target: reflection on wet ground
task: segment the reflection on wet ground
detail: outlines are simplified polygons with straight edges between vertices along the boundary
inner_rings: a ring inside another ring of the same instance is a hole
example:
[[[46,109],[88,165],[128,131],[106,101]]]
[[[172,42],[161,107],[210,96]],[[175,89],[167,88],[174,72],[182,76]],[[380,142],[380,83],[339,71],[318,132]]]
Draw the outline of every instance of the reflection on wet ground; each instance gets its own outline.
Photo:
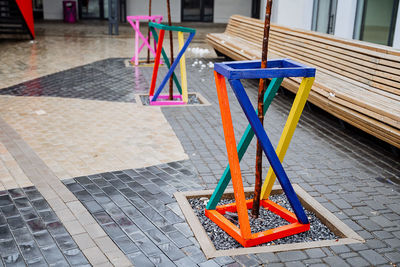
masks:
[[[0,75],[3,77],[0,80],[0,89],[33,79],[97,61],[109,58],[132,58],[134,50],[134,38],[133,29],[127,24],[120,25],[120,36],[111,36],[107,35],[107,22],[92,21],[90,22],[80,22],[76,24],[67,24],[60,22],[40,22],[35,24],[37,37],[35,41],[31,41],[26,39],[18,40],[1,40],[0,45],[0,57],[3,64],[0,64]],[[204,56],[211,57],[216,57],[215,53],[205,42],[205,37],[208,32],[224,32],[224,24],[192,23],[182,23],[181,26],[187,26],[197,28],[196,36],[190,47],[198,47],[210,49],[210,53]],[[144,48],[140,54],[141,59],[147,57],[147,52]],[[164,49],[169,52],[169,42],[165,42]],[[189,52],[185,56],[190,57],[197,56]],[[174,50],[177,55],[178,49],[175,45]],[[142,31],[147,31],[144,27]],[[178,38],[175,34],[174,38]]]
[[[32,80],[1,90],[0,94],[4,95],[27,96],[49,96],[84,99],[113,101],[126,102],[135,102],[135,96],[134,91],[141,92],[146,92],[148,87],[143,75],[131,68],[126,68],[124,64],[124,59],[106,59],[94,63],[64,71]],[[118,83],[118,87],[114,86]]]
[[[9,190],[0,192],[0,261],[0,265],[4,264],[9,265],[21,266],[33,264],[40,266],[61,264],[63,265],[89,265],[88,261],[79,249],[74,241],[62,224],[57,216],[37,189],[33,186],[29,187]]]

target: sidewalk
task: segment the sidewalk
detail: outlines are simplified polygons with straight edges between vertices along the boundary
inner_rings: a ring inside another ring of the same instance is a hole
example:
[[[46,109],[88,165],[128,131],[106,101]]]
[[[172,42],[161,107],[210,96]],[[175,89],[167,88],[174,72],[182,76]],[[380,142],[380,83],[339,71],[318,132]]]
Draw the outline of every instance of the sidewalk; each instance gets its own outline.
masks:
[[[39,26],[37,44],[26,42],[8,42],[0,44],[0,56],[4,55],[8,68],[0,66],[0,73],[3,77],[0,87],[0,252],[0,265],[59,265],[130,266],[302,266],[396,266],[400,261],[400,160],[375,140],[349,127],[345,128],[334,118],[314,107],[305,109],[283,164],[291,181],[299,185],[366,240],[364,244],[337,246],[296,251],[206,259],[184,218],[173,196],[174,192],[214,188],[227,163],[226,151],[212,69],[206,68],[200,72],[198,66],[192,66],[193,59],[187,59],[189,92],[198,92],[210,102],[210,106],[167,107],[144,107],[135,101],[135,94],[146,93],[153,69],[126,67],[125,61],[132,56],[133,39],[128,36],[128,28],[122,30],[122,36],[115,38],[98,35],[104,28],[88,26],[90,34],[80,34],[69,30],[70,36],[57,36],[57,26],[45,27],[48,32],[41,31]],[[288,92],[280,90],[266,115],[265,128],[273,144],[277,143],[294,97]],[[255,142],[253,141],[241,164],[246,187],[253,184]],[[241,136],[247,125],[247,121],[229,88],[231,110],[237,136]],[[251,101],[256,101],[257,85],[248,81],[245,85]],[[211,52],[203,63],[219,61]],[[195,43],[192,47],[207,47],[206,44]],[[161,74],[167,70],[162,66]]]

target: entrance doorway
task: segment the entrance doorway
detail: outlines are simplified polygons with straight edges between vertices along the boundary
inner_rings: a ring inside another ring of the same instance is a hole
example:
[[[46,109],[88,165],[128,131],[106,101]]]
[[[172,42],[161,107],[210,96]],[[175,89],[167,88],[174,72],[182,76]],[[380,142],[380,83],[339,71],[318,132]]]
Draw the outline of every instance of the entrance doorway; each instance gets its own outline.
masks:
[[[182,14],[181,12],[182,21],[203,22],[213,22],[213,14],[214,0],[182,0]]]
[[[317,31],[323,33],[334,34],[336,18],[337,4],[337,0],[314,0],[312,28],[313,31]]]

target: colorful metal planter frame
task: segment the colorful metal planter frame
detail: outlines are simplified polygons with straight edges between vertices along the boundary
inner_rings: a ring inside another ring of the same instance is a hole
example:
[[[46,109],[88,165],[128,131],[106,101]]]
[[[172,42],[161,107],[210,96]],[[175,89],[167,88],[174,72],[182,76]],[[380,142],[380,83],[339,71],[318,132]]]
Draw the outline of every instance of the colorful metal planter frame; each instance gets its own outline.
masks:
[[[309,230],[309,221],[299,200],[281,164],[311,89],[315,76],[315,69],[288,59],[269,60],[267,68],[261,69],[261,61],[248,61],[219,63],[215,64],[214,72],[228,156],[229,163],[207,205],[205,215],[213,221],[245,247],[253,246]],[[253,200],[246,200],[244,192],[239,162],[245,153],[254,135],[256,135],[271,166],[263,187],[261,206],[273,212],[289,222],[291,224],[257,233],[251,233],[248,211],[252,206]],[[282,82],[285,77],[304,77],[297,93],[276,152],[273,147],[248,97],[240,80],[247,79],[272,78],[264,97],[264,114],[265,114]],[[241,139],[237,149],[226,87],[225,78],[227,78],[250,124]],[[289,201],[294,213],[267,199],[270,192],[269,185],[275,181],[275,173]],[[235,203],[221,206],[217,205],[231,179],[233,184]],[[227,211],[238,213],[240,228],[233,224],[222,215]]]
[[[131,25],[135,32],[135,53],[130,62],[134,62],[135,66],[139,66],[139,55],[142,49],[146,46],[149,50],[155,57],[156,53],[156,41],[154,38],[154,48],[150,45],[149,41],[152,34],[150,31],[149,35],[146,39],[140,31],[140,21],[144,21],[148,22],[149,21],[159,23],[163,20],[163,16],[159,15],[148,16],[144,15],[140,15],[138,16],[126,16],[127,20]],[[142,43],[139,48],[139,39],[141,39]]]
[[[150,105],[185,105],[188,101],[186,67],[184,54],[195,34],[195,29],[175,26],[169,26],[157,23],[150,22],[149,26],[157,42],[157,48],[151,83],[149,94]],[[178,32],[179,51],[178,55],[171,66],[170,62],[163,48],[164,35],[166,30],[169,31],[174,31]],[[170,78],[172,75],[174,82],[178,89],[180,96],[174,97],[174,100],[158,100],[161,99],[166,99],[165,95],[161,95],[161,92]],[[161,56],[162,53],[165,64],[170,69],[155,92],[156,83]],[[179,62],[180,65],[182,86],[181,87],[174,72]],[[188,38],[184,42],[184,33],[189,33]],[[160,32],[159,37],[155,29],[159,29]]]

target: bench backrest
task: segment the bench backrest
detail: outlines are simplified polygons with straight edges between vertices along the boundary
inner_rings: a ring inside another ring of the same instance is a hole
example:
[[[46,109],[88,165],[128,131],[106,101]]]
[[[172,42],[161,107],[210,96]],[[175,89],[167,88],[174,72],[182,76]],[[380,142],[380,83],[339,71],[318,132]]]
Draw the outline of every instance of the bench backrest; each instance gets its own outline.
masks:
[[[376,45],[364,42],[339,38],[326,34],[296,29],[271,24],[269,48],[273,53],[283,57],[288,57],[312,66],[318,67],[329,72],[389,92],[400,96],[400,52],[387,46]],[[264,23],[259,20],[237,15],[231,17],[225,32],[225,33],[231,35],[247,40],[261,49],[262,43]]]

